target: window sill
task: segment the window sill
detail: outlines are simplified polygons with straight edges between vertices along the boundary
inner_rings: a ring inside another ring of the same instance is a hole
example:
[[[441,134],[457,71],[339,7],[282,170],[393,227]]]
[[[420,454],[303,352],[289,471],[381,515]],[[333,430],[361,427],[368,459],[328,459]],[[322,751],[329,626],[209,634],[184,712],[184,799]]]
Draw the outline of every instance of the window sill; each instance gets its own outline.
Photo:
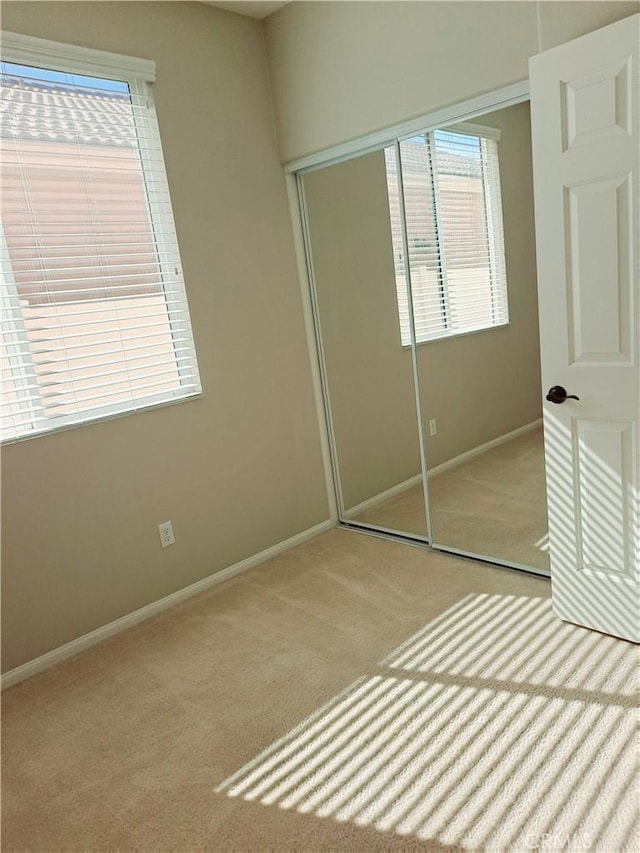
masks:
[[[454,331],[450,333],[440,335],[430,338],[416,341],[416,346],[420,347],[424,345],[441,342],[457,338],[466,337],[488,332],[495,330],[509,327],[511,324],[510,320],[506,322],[467,331]],[[411,350],[412,344],[401,344],[403,350]]]
[[[69,431],[99,423],[118,419],[138,414],[181,404],[200,399],[204,396],[203,391],[174,399],[140,406],[138,408],[106,414],[99,414],[79,422],[72,423],[56,426],[49,429],[36,431],[18,436],[2,439],[0,446],[4,447],[8,445],[15,444]]]

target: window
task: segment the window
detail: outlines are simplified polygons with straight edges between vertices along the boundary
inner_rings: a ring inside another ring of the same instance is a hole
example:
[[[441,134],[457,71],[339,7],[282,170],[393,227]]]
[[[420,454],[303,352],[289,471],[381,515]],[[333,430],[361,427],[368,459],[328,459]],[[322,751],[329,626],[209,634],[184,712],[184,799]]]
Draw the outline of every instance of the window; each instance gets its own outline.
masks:
[[[385,157],[401,338],[403,346],[411,343],[407,277],[411,286],[416,338],[418,343],[509,323],[508,312],[498,154],[499,132],[470,125],[458,125],[454,129],[436,130],[400,142],[400,170],[397,163],[395,146],[385,149]],[[405,254],[402,231],[399,179],[403,190],[408,259]]]
[[[2,262],[0,366],[2,381],[2,439],[13,440],[198,395],[201,389],[157,123],[149,83],[156,76],[153,63],[3,33],[0,101],[1,117],[2,221],[0,231]]]

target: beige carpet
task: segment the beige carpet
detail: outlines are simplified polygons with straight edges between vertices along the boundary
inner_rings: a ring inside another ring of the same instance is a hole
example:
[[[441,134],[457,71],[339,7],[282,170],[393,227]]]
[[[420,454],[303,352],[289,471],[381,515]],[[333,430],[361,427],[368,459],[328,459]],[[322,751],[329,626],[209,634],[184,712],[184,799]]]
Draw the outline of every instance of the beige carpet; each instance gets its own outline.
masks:
[[[478,456],[429,480],[429,492],[434,543],[482,556],[549,570],[547,513],[542,429],[538,428]],[[421,485],[410,489],[359,515],[356,520],[425,536],[424,505]]]
[[[630,644],[562,623],[551,614],[548,581],[337,529],[7,691],[3,697],[3,850],[344,850],[425,849],[633,851],[639,846],[634,696],[638,650]]]

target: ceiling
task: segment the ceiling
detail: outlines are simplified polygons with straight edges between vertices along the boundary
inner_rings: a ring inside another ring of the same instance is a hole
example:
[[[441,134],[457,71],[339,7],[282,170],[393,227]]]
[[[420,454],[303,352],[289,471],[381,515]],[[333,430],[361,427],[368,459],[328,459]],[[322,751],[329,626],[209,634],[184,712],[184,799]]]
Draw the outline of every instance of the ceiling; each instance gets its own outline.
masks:
[[[201,0],[201,2],[243,15],[259,19],[265,18],[286,4],[290,0],[284,0],[284,2],[272,2],[272,0],[226,0],[226,2],[218,2],[214,0]]]

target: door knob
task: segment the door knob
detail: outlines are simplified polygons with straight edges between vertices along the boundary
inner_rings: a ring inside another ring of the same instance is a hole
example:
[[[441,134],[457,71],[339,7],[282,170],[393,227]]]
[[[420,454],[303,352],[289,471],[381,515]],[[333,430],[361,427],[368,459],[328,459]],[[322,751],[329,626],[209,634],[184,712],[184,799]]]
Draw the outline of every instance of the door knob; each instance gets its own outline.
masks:
[[[579,400],[579,396],[567,394],[566,390],[561,386],[552,386],[546,396],[547,400],[556,404],[561,404],[567,399],[572,399]]]

